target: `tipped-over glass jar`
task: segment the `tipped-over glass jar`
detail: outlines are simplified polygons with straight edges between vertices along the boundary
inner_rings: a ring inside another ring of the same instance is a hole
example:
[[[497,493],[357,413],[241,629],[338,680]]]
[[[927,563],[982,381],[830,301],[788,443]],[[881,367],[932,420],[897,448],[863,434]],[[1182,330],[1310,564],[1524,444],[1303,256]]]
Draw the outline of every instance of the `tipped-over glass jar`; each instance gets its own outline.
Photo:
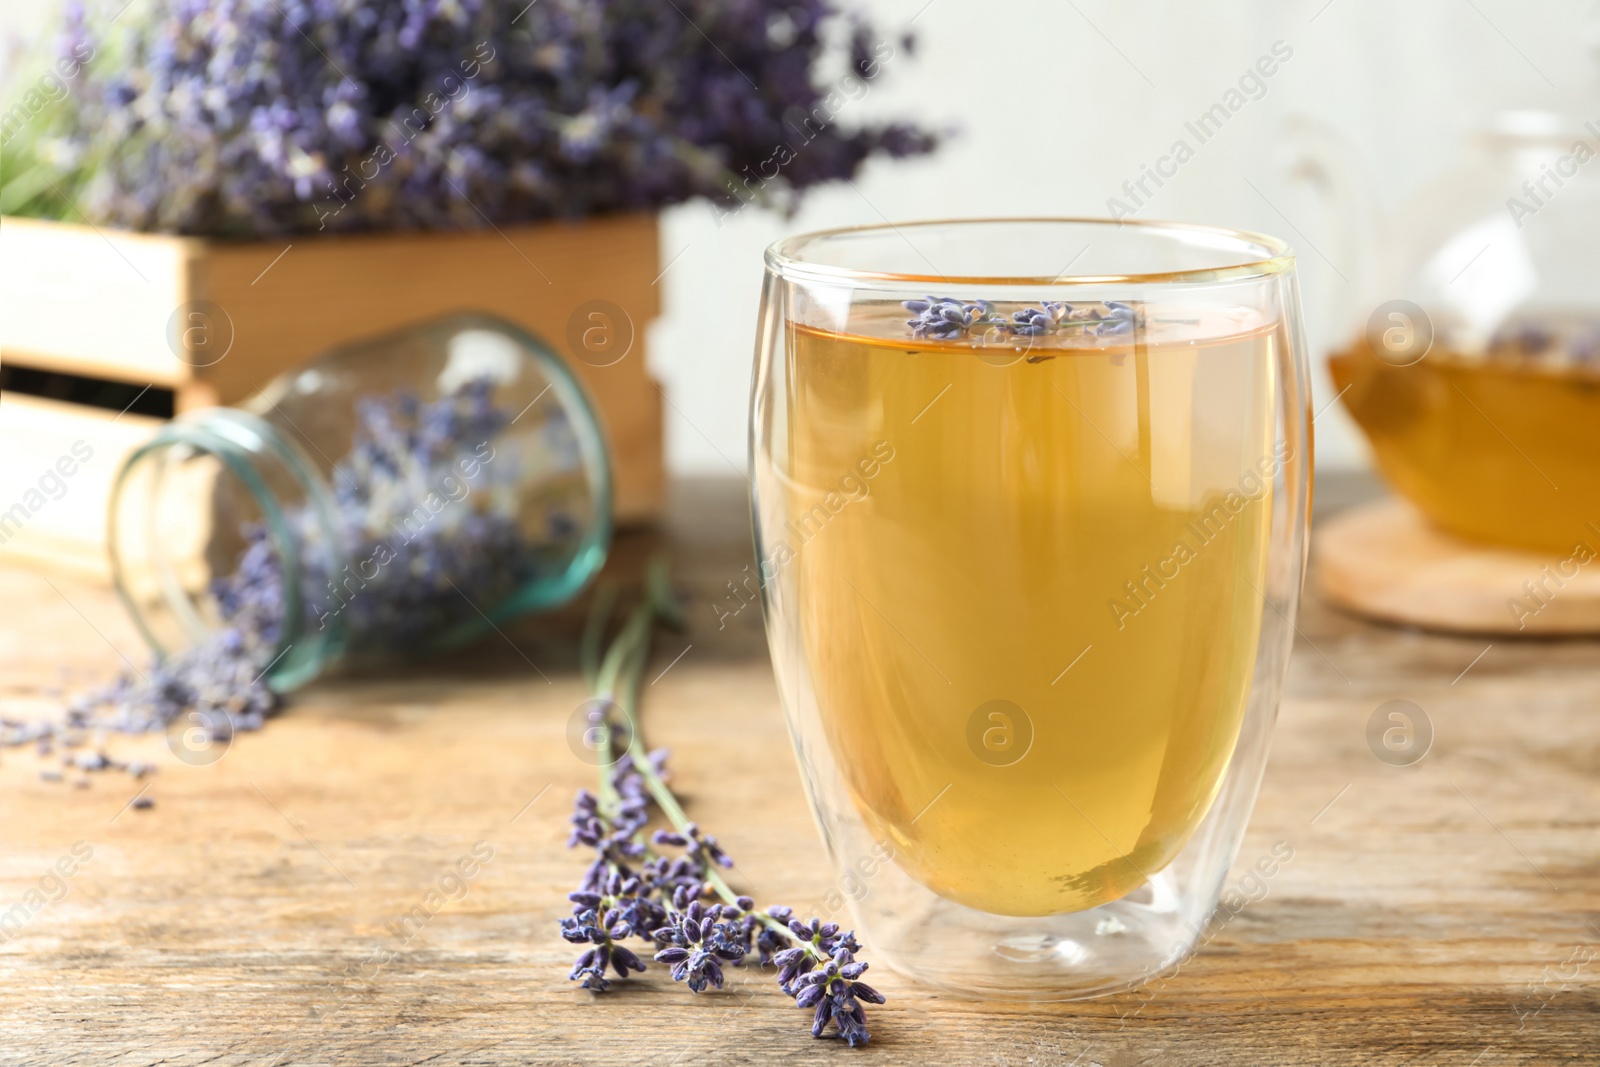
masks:
[[[157,654],[170,655],[221,641],[236,655],[241,643],[279,690],[302,684],[336,661],[362,662],[435,651],[463,644],[513,616],[556,606],[574,596],[602,565],[611,534],[612,480],[602,432],[590,400],[560,358],[537,338],[495,317],[462,313],[340,348],[279,377],[240,407],[201,410],[176,419],[127,459],[114,485],[108,532],[114,579],[120,597]]]

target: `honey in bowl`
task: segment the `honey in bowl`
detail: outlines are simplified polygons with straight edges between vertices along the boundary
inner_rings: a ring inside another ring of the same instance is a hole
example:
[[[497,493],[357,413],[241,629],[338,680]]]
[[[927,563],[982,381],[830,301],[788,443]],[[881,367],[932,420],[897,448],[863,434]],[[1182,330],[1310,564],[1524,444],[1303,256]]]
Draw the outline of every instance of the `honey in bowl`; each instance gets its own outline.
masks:
[[[1439,526],[1470,540],[1563,555],[1600,535],[1600,322],[1576,317],[1546,316],[1511,323],[1482,345],[1470,346],[1440,337],[1418,361],[1398,366],[1364,338],[1329,358],[1330,371],[1345,404],[1368,438],[1385,480]]]

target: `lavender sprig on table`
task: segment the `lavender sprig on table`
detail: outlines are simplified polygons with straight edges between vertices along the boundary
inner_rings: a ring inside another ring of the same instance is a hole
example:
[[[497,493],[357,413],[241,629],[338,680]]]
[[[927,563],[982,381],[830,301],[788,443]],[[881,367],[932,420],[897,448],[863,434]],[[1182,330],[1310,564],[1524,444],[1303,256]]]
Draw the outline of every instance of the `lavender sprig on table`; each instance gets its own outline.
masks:
[[[931,295],[924,298],[904,301],[903,306],[915,316],[906,321],[913,337],[920,339],[963,340],[993,332],[1000,337],[1034,338],[1051,335],[1109,337],[1131,334],[1145,325],[1144,310],[1136,305],[1118,301],[1073,304],[1048,300],[1013,311],[1009,318],[986,300],[966,302]]]
[[[586,846],[595,852],[578,889],[569,895],[574,914],[560,923],[564,939],[585,946],[568,977],[594,992],[605,992],[614,980],[647,970],[640,953],[623,943],[631,938],[655,949],[653,959],[667,966],[671,977],[696,993],[725,985],[725,966],[741,967],[752,954],[761,967],[775,966],[778,987],[812,1012],[812,1036],[823,1037],[829,1026],[852,1047],[869,1041],[863,1004],[884,1004],[883,995],[860,979],[869,964],[854,958],[861,947],[852,934],[816,918],[804,923],[786,906],[758,910],[753,898],[735,893],[721,872],[733,863],[717,841],[688,818],[668,783],[666,750],[646,751],[637,717],[640,679],[657,621],[676,625],[680,618],[660,563],[652,566],[645,596],[601,659],[597,646],[613,605],[608,595],[599,597],[585,639],[586,672],[603,721],[596,723],[603,750],[597,793],[582,789],[576,797],[569,846]],[[653,814],[663,814],[671,828],[646,832]]]

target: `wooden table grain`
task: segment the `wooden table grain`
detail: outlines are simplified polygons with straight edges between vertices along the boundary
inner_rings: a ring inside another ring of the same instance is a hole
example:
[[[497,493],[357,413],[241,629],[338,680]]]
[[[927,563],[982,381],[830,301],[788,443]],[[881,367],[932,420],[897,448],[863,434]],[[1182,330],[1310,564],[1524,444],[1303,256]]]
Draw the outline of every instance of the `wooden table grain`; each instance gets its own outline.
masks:
[[[597,999],[565,980],[572,952],[554,926],[583,861],[564,847],[569,797],[593,775],[565,741],[569,718],[582,699],[567,616],[518,626],[461,658],[400,673],[330,680],[302,693],[286,713],[206,767],[177,762],[159,739],[113,740],[116,752],[158,761],[159,773],[141,782],[105,773],[86,788],[42,780],[31,750],[0,755],[0,1064],[705,1064],[858,1062],[936,1064],[1544,1064],[1600,1061],[1600,644],[1441,637],[1377,627],[1335,613],[1307,602],[1265,783],[1231,883],[1282,841],[1293,853],[1177,972],[1144,989],[1100,1000],[1044,1006],[959,1000],[874,969],[890,1003],[874,1012],[874,1041],[864,1052],[809,1038],[802,1013],[761,974],[735,972],[727,992],[694,998],[656,974]],[[831,882],[800,789],[765,652],[758,610],[737,596],[750,553],[741,482],[679,482],[665,532],[625,538],[612,569],[629,573],[655,542],[664,542],[689,603],[690,630],[661,644],[648,678],[646,721],[652,742],[672,746],[681,791],[738,860],[740,877],[766,900],[821,900]],[[31,714],[139,656],[137,640],[107,589],[15,568],[0,568],[0,714]],[[1432,751],[1409,768],[1380,762],[1365,740],[1369,715],[1392,698],[1416,702],[1433,727]],[[1321,507],[1369,490],[1319,486]],[[153,808],[129,807],[145,786]]]

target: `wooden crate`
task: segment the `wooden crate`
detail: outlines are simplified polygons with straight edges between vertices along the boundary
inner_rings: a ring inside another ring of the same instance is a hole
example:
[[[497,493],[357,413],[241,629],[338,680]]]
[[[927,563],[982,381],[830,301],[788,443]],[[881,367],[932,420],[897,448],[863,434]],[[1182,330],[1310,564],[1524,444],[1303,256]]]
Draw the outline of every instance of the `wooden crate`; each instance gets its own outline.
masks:
[[[159,429],[160,420],[6,392],[0,394],[0,560],[24,560],[87,576],[105,576],[107,569],[105,550],[106,509],[111,483],[125,456]]]
[[[0,219],[0,362],[171,390],[178,410],[243,401],[279,373],[333,346],[454,311],[477,310],[500,315],[539,335],[567,358],[597,403],[611,447],[617,484],[617,519],[626,522],[655,519],[664,504],[661,392],[646,370],[644,338],[658,311],[658,228],[654,216],[638,215],[459,234],[401,234],[235,243],[128,233],[38,220]],[[0,514],[43,474],[32,455],[12,451],[21,436],[69,444],[116,413],[37,403],[7,393],[0,411]],[[74,511],[71,543],[48,543],[62,531],[47,523],[31,524],[29,536],[0,537],[0,552],[85,564],[103,550],[104,496],[97,511]],[[569,325],[584,306],[599,300],[619,307],[631,325],[632,347],[614,363],[576,358],[569,345]],[[215,364],[169,338],[175,311],[202,299],[222,309],[231,324],[231,347]],[[92,465],[110,465],[160,423],[127,415]],[[84,497],[111,475],[72,487]]]

